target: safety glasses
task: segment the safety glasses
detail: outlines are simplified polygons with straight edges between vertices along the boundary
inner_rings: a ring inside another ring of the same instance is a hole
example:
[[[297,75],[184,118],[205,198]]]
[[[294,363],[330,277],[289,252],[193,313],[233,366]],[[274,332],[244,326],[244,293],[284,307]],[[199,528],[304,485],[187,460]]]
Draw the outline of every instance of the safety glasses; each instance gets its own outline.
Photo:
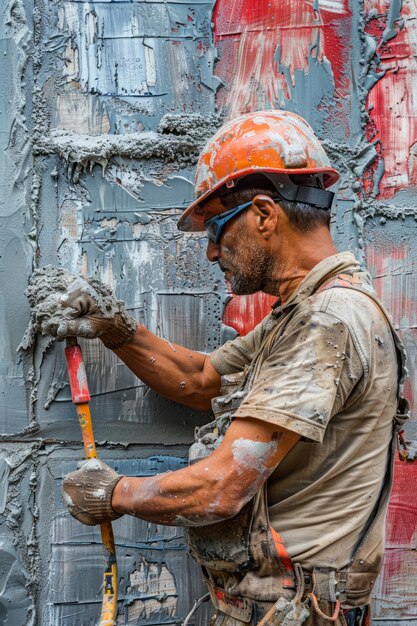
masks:
[[[219,242],[222,230],[228,221],[236,216],[247,208],[253,203],[250,201],[245,203],[234,208],[228,210],[209,219],[205,223],[205,228],[207,232],[209,238],[212,242],[216,244]]]
[[[252,204],[252,201],[249,201],[234,208],[230,209],[211,218],[205,222],[205,228],[207,232],[209,238],[212,242],[216,244],[219,242],[222,230],[227,222],[242,212]],[[275,203],[280,197],[271,198]]]

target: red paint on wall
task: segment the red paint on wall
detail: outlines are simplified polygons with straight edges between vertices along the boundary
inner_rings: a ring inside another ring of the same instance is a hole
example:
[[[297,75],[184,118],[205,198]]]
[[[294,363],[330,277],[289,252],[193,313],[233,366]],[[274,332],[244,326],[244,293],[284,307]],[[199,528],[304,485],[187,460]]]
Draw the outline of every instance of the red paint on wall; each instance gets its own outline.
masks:
[[[417,573],[415,565],[415,550],[392,549],[385,552],[384,569],[378,581],[375,596],[375,613],[376,620],[384,620],[377,622],[391,626],[401,624],[411,625],[417,617]]]
[[[375,247],[367,246],[367,264],[372,276],[377,295],[387,307],[395,326],[399,331],[407,348],[417,344],[417,285],[415,279],[417,272],[417,258],[406,244],[398,247],[382,238]],[[414,416],[416,407],[414,393],[417,383],[417,364],[409,352],[407,366],[409,375],[404,384],[404,393],[410,402]]]
[[[264,317],[270,313],[272,304],[276,301],[277,298],[260,292],[249,296],[234,296],[227,305],[224,312],[223,319],[224,323],[234,328],[241,336],[245,335],[253,329]]]
[[[365,32],[377,42],[377,53],[380,57],[380,62],[375,74],[380,75],[379,80],[369,93],[366,105],[369,113],[369,122],[367,130],[367,139],[375,143],[379,154],[376,161],[368,168],[364,178],[364,189],[366,194],[371,194],[373,190],[373,179],[378,161],[383,159],[385,170],[380,186],[380,197],[390,198],[400,189],[417,184],[417,118],[416,114],[417,42],[415,35],[415,24],[417,17],[417,8],[415,3],[404,3],[401,14],[402,22],[394,24],[396,36],[384,42],[388,21],[387,12],[390,6],[385,2],[368,0],[365,7],[368,15],[371,10],[376,11],[368,22]]]
[[[412,618],[417,616],[417,572],[415,556],[417,545],[417,500],[415,496],[417,480],[417,462],[400,462],[397,458],[395,466],[394,483],[387,518],[387,541],[383,569],[375,591],[375,610],[377,618],[391,620]],[[367,263],[372,275],[377,294],[386,305],[392,316],[394,324],[398,328],[407,347],[416,345],[417,299],[415,278],[417,261],[415,254],[406,242],[399,247],[381,231],[379,240],[372,245],[367,245]],[[412,415],[416,415],[413,390],[416,386],[417,376],[415,359],[409,358],[408,364],[409,376],[404,385],[404,395],[409,399],[412,409]]]
[[[417,617],[417,572],[415,555],[417,546],[417,502],[414,496],[417,482],[417,463],[404,462],[396,461],[395,476],[393,491],[391,496],[387,522],[387,548],[385,553],[383,570],[379,579],[375,593],[377,618],[391,619],[390,623],[397,619],[411,619]]]
[[[236,0],[232,3],[227,0],[217,0],[213,14],[214,40],[219,52],[219,60],[216,66],[216,74],[222,81],[225,87],[217,92],[217,104],[221,107],[228,107],[231,118],[240,113],[267,108],[285,108],[285,102],[290,99],[289,86],[286,78],[279,68],[280,64],[289,70],[290,80],[294,83],[296,70],[308,72],[309,56],[322,61],[325,55],[332,63],[336,95],[347,96],[349,88],[346,77],[349,60],[349,46],[350,13],[347,0],[328,0],[319,11],[313,9],[313,0],[287,0],[279,3],[266,0]]]
[[[387,534],[387,548],[403,548],[417,549],[417,499],[411,495],[415,492],[417,481],[417,463],[413,462],[402,462],[398,460],[395,467],[395,474],[394,487],[390,502],[388,517]]]

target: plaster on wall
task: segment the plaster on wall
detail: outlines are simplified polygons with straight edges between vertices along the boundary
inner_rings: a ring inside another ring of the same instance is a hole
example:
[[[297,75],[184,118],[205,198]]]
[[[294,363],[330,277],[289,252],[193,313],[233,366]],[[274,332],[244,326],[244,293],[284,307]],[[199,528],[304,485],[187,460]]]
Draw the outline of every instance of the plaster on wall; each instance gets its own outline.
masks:
[[[253,109],[281,106],[306,116],[322,139],[330,158],[343,173],[331,225],[338,249],[348,248],[370,265],[380,294],[391,310],[413,358],[415,319],[414,249],[416,157],[414,78],[415,68],[415,7],[411,0],[319,0],[274,3],[250,0],[121,2],[35,1],[34,7],[22,0],[3,1],[0,29],[1,96],[0,141],[4,155],[0,208],[0,361],[0,540],[6,581],[0,592],[0,621],[73,626],[96,623],[100,601],[100,541],[96,531],[82,528],[64,512],[59,486],[63,475],[81,458],[80,435],[70,398],[62,347],[38,337],[34,352],[19,360],[15,352],[30,316],[23,293],[32,269],[50,263],[102,279],[126,302],[129,312],[160,336],[208,352],[235,332],[246,332],[268,309],[270,298],[230,298],[219,272],[206,263],[204,236],[178,233],[175,219],[192,198],[194,166],[198,150],[223,119]],[[193,427],[209,419],[162,399],[141,383],[95,340],[83,345],[92,397],[93,418],[101,455],[129,475],[152,474],[182,466],[187,453],[182,446],[191,440]],[[178,529],[162,529],[128,517],[115,523],[122,577],[119,623],[128,624],[148,616],[154,623],[180,621],[202,591],[199,575],[186,556]],[[401,507],[401,493],[412,493],[407,475],[400,469],[390,512],[388,564],[377,588],[376,621],[415,619],[410,572],[415,541],[411,517]],[[415,425],[412,421],[407,436],[414,441]],[[209,617],[203,611],[196,623],[206,623]],[[405,533],[395,534],[399,522]]]

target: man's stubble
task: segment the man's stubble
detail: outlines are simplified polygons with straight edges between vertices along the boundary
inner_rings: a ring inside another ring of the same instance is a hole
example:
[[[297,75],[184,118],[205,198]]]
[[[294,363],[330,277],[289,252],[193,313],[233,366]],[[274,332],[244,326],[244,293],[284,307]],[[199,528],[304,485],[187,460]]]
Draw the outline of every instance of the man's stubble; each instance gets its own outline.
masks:
[[[241,228],[229,240],[225,240],[224,251],[224,255],[219,261],[219,265],[223,272],[229,270],[229,282],[232,293],[236,295],[248,295],[264,290],[269,277],[272,260],[269,253],[255,245],[252,237],[245,223],[242,223]]]

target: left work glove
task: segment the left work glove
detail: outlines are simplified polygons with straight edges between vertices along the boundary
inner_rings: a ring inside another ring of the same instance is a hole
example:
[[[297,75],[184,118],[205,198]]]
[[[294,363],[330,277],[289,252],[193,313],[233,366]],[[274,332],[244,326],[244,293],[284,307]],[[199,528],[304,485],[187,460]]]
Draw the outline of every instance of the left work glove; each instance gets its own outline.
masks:
[[[94,458],[83,462],[81,467],[76,471],[69,473],[63,481],[63,498],[71,515],[84,524],[89,525],[95,525],[114,520],[122,516],[112,509],[111,501],[114,488],[123,477],[101,460]]]
[[[130,342],[135,334],[137,323],[135,319],[127,314],[123,302],[116,299],[111,289],[100,281],[92,277],[77,276],[62,268],[47,266],[33,272],[26,292],[31,308],[30,324],[23,344],[31,345],[35,334],[39,332],[60,339],[67,337],[100,338],[106,347],[113,350],[120,348]]]

